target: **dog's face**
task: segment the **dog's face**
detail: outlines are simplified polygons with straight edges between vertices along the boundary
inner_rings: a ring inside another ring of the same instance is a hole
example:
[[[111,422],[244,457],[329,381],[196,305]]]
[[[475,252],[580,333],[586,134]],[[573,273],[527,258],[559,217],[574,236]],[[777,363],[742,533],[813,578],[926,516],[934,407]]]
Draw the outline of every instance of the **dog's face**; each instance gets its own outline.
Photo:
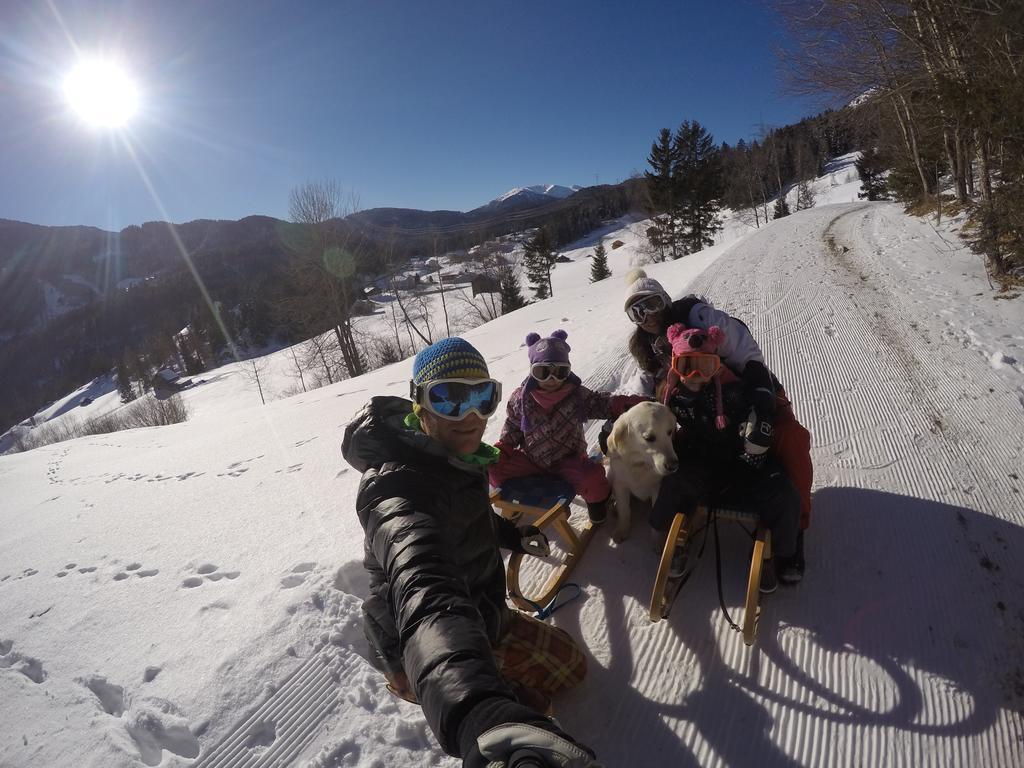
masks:
[[[662,476],[671,474],[678,469],[678,460],[671,441],[677,426],[675,416],[667,406],[652,402],[643,402],[632,407],[617,419],[608,441],[609,453],[616,455],[631,465],[646,465],[657,474]]]

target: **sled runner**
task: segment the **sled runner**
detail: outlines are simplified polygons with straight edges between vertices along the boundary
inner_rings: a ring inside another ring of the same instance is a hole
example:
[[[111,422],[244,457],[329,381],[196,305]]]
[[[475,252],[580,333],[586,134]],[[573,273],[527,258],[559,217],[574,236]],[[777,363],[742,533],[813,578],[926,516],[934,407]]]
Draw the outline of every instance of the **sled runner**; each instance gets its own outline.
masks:
[[[565,560],[548,579],[537,595],[531,596],[524,595],[519,583],[523,553],[513,553],[509,559],[507,571],[507,587],[509,598],[519,609],[529,612],[537,610],[537,606],[548,606],[557,595],[581,557],[594,532],[589,520],[578,532],[569,521],[570,503],[576,494],[572,486],[561,478],[549,476],[533,476],[507,479],[501,487],[492,491],[490,500],[503,517],[534,525],[550,537],[552,530],[558,534],[566,554]]]
[[[649,616],[653,623],[668,617],[677,594],[689,576],[695,521],[704,520],[705,536],[709,525],[715,528],[716,563],[720,604],[727,621],[735,629],[741,631],[746,645],[752,645],[756,639],[758,618],[760,611],[760,586],[763,561],[771,558],[771,542],[770,531],[760,524],[757,515],[740,511],[714,508],[700,505],[692,517],[679,513],[675,515],[666,539],[655,581],[651,599]],[[740,523],[745,529],[748,524],[754,526],[753,538],[754,543],[750,561],[742,628],[733,622],[725,606],[721,588],[721,563],[718,548],[717,520],[728,520]],[[673,558],[686,562],[686,567],[675,574],[670,574]]]

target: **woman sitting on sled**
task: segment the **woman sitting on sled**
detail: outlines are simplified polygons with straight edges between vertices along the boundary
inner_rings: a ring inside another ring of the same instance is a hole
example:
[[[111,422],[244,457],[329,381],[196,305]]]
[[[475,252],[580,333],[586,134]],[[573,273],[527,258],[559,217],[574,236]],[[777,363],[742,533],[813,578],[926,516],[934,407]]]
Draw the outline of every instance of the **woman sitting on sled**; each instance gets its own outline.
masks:
[[[809,526],[813,472],[810,454],[810,434],[796,419],[790,402],[782,386],[765,365],[762,351],[743,322],[714,307],[710,302],[692,295],[673,302],[661,284],[639,269],[627,274],[628,288],[624,307],[628,317],[637,326],[630,340],[630,350],[641,372],[638,388],[644,394],[654,395],[656,387],[665,381],[671,368],[672,346],[667,334],[669,327],[678,323],[685,329],[707,329],[716,325],[725,335],[716,353],[728,370],[743,383],[758,421],[754,430],[754,440],[763,443],[762,448],[769,449],[788,474],[800,497],[800,525],[796,554],[779,572],[780,579],[788,583],[800,582],[804,572],[803,531]]]

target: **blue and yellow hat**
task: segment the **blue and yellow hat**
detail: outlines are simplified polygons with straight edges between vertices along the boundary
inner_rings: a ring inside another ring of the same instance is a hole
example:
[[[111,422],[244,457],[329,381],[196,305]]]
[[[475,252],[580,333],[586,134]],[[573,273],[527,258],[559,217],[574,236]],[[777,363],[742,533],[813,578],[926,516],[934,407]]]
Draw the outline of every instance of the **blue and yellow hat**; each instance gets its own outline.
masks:
[[[413,366],[413,383],[417,386],[435,380],[452,378],[489,379],[490,375],[484,358],[470,343],[459,337],[451,337],[437,342],[423,349],[416,355]]]

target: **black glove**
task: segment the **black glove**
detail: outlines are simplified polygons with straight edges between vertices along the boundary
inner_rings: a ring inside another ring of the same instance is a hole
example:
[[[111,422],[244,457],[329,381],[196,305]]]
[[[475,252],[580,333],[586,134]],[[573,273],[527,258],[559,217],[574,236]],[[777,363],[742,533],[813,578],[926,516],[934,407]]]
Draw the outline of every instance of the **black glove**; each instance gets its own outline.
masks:
[[[558,768],[600,768],[599,764],[592,762],[592,752],[577,743],[552,720],[514,700],[502,697],[488,697],[475,704],[464,716],[459,726],[457,740],[459,753],[463,759],[463,768],[489,768],[494,765],[509,766],[509,760],[517,751],[530,747],[540,752],[541,759],[550,761],[538,763],[543,768],[550,766]],[[555,761],[560,749],[564,758],[562,762]],[[575,763],[570,760],[584,760]]]
[[[607,441],[614,427],[615,419],[608,419],[603,424],[598,437],[598,442],[603,455],[608,455],[608,450]]]
[[[753,407],[759,417],[773,422],[777,405],[776,393],[770,389],[762,387],[758,387],[751,392],[751,399]]]
[[[520,535],[519,546],[519,551],[538,557],[548,557],[550,554],[550,544],[546,536],[540,529],[533,525],[524,525],[517,527]]]
[[[538,726],[519,723],[506,723],[494,727],[480,735],[477,741],[480,756],[491,761],[490,766],[500,765],[504,768],[603,768],[595,760],[592,752],[562,735]],[[475,765],[467,761],[463,765]]]
[[[751,408],[747,418],[740,426],[740,432],[744,439],[744,451],[740,458],[748,465],[758,470],[764,465],[774,434],[773,424],[770,420],[760,416],[755,408]]]

